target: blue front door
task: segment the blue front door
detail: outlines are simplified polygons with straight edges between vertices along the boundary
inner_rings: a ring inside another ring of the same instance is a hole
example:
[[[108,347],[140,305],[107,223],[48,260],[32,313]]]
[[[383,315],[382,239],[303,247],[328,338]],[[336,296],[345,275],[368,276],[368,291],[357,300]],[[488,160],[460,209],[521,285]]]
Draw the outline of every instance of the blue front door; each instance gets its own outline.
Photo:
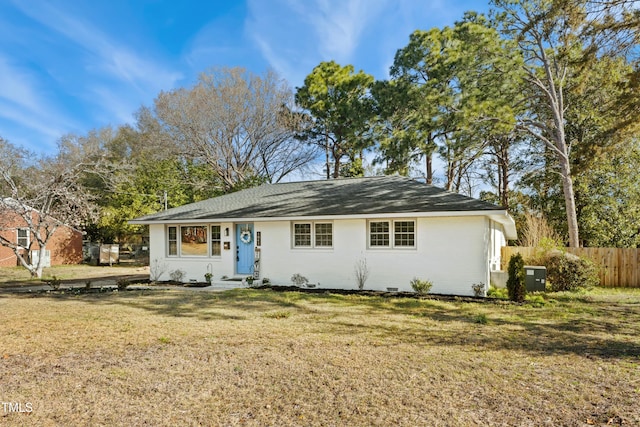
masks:
[[[254,268],[254,239],[253,224],[236,224],[236,270],[237,274],[253,274]]]

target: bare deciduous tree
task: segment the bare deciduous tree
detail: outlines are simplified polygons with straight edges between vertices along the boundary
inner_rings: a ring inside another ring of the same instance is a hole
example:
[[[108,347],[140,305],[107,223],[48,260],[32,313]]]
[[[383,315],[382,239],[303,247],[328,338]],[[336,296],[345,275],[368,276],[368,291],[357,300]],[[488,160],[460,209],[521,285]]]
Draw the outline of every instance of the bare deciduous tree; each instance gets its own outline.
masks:
[[[314,151],[293,138],[299,116],[292,110],[293,96],[289,87],[272,72],[259,76],[238,68],[222,68],[201,74],[195,86],[161,93],[156,99],[153,113],[162,131],[169,136],[177,152],[187,157],[206,162],[222,180],[227,191],[247,184],[257,179],[277,182],[289,174],[307,165],[314,157]]]
[[[37,263],[33,264],[29,258],[32,250],[38,250],[43,253],[56,230],[63,225],[77,227],[94,213],[93,204],[88,192],[83,187],[82,178],[99,172],[105,161],[101,154],[99,140],[69,136],[62,139],[58,146],[58,153],[54,156],[46,156],[39,159],[33,154],[0,138],[0,245],[11,248],[21,265],[28,269],[32,276],[40,278],[42,274],[44,256],[38,256]],[[18,237],[17,228],[26,229],[30,235],[25,239],[28,243],[27,247],[20,246]]]

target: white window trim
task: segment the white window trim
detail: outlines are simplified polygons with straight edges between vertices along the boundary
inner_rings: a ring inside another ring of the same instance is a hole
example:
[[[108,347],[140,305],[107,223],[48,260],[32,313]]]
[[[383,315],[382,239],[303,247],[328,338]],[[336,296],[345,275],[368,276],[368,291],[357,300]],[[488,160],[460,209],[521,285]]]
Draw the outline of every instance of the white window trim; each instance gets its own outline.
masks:
[[[221,258],[223,249],[223,230],[221,224],[209,224],[207,232],[208,232],[208,247],[209,245],[208,251],[209,257],[217,259]],[[216,255],[213,254],[213,238],[212,234],[214,225],[219,228],[219,233],[220,235],[219,240],[220,254]]]
[[[18,248],[27,249],[29,248],[31,242],[30,229],[26,228],[17,228],[16,231],[16,244]],[[20,239],[24,239],[24,237],[20,237],[19,235],[20,231],[26,231],[26,246],[22,245],[20,245]]]
[[[373,219],[367,220],[366,226],[367,240],[367,248],[371,250],[417,250],[418,222],[416,218],[396,218],[392,219],[388,218],[380,218],[378,219]],[[398,245],[395,244],[395,222],[413,222],[414,226],[413,234],[414,236],[414,246]],[[371,228],[370,223],[387,222],[389,225],[389,246],[371,246]]]
[[[167,225],[165,228],[165,243],[166,257],[171,258],[176,258],[180,256],[180,235],[179,237],[180,230],[180,226],[176,225]],[[176,244],[176,254],[170,254],[170,245],[171,241],[168,236],[170,236],[169,231],[170,228],[176,228],[176,236],[175,240]]]
[[[167,224],[165,228],[165,252],[167,258],[177,258],[200,259],[210,258],[213,259],[220,259],[222,256],[223,235],[222,237],[222,223],[212,223],[210,224]],[[182,254],[182,227],[206,227],[207,251],[206,255],[186,255]],[[211,234],[212,232],[212,226],[220,226],[220,238],[221,251],[220,255],[212,255],[213,243]],[[169,248],[170,244],[169,235],[169,228],[171,228],[176,227],[176,255],[169,254]]]
[[[322,221],[292,221],[290,229],[291,231],[291,248],[297,250],[311,250],[309,249],[320,250],[324,249],[326,250],[330,250],[334,248],[335,228],[333,222],[324,220]],[[311,242],[310,246],[295,246],[295,224],[309,224],[311,231]],[[316,224],[331,224],[331,239],[332,243],[331,246],[320,246],[316,245]]]

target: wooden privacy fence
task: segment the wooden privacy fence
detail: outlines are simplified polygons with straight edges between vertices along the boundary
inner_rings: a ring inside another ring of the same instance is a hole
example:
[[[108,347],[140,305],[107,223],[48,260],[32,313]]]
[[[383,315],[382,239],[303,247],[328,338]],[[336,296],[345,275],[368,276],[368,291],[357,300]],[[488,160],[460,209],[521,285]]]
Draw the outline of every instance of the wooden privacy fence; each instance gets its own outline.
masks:
[[[631,287],[640,288],[640,248],[562,248],[567,252],[592,260],[598,268],[601,287]],[[502,259],[502,270],[506,271],[510,257],[519,252],[525,260],[535,254],[536,247],[518,247],[504,246],[501,251]]]

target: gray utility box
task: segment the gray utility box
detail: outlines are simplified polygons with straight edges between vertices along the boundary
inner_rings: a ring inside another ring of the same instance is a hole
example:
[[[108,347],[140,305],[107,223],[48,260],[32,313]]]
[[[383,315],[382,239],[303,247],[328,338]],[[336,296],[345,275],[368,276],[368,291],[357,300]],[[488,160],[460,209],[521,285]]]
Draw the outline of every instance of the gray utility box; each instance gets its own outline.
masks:
[[[524,266],[525,274],[525,284],[527,292],[545,291],[546,279],[546,267],[542,266]]]

